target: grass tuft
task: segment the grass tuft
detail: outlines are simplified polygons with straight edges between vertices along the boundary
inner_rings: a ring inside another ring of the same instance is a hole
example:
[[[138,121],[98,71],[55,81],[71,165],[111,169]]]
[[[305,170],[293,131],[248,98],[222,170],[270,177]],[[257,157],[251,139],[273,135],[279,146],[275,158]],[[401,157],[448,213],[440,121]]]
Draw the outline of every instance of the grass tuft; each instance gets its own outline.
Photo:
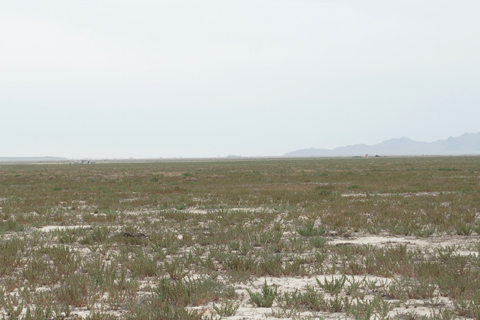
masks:
[[[250,302],[254,305],[258,307],[271,307],[274,301],[277,296],[277,289],[276,287],[270,288],[267,284],[266,279],[265,282],[260,292],[255,293],[247,289],[247,291],[249,294],[250,298]]]

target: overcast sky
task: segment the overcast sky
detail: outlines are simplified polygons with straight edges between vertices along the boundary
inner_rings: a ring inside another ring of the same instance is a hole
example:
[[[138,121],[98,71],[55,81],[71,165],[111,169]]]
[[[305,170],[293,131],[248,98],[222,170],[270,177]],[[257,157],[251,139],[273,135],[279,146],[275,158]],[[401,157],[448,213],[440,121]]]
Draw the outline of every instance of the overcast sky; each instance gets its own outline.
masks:
[[[330,148],[360,143],[375,144],[384,140],[403,136],[422,141],[433,141],[480,130],[480,1],[408,0],[389,1],[258,0],[218,0],[92,1],[30,1],[0,1],[0,156],[51,156],[105,158],[214,157],[232,154],[246,156],[275,156],[303,148]]]

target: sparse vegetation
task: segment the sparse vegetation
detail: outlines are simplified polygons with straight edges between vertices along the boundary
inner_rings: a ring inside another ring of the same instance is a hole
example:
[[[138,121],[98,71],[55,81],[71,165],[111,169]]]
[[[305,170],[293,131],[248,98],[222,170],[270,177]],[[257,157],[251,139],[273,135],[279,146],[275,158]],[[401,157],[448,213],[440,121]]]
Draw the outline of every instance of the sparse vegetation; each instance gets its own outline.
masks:
[[[337,313],[340,319],[479,319],[480,315],[480,183],[479,157],[426,157],[420,158],[317,159],[291,160],[240,160],[218,161],[98,164],[94,165],[0,165],[0,319],[76,319],[213,319],[226,318],[263,307],[271,308],[271,315],[286,318],[318,318],[327,313]]]

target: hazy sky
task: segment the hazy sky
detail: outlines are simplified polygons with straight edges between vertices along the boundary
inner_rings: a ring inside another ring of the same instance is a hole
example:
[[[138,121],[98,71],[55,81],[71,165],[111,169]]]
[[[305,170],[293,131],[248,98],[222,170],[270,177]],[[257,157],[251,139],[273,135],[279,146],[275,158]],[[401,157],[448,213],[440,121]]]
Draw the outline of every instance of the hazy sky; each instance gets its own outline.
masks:
[[[50,156],[110,158],[133,157],[203,157],[233,154],[245,156],[273,156],[304,148],[329,148],[360,143],[375,144],[387,139],[404,136],[421,141],[433,141],[480,130],[480,1],[408,0],[349,1],[293,0],[179,0],[125,1],[121,0],[43,1],[0,1],[0,156]]]

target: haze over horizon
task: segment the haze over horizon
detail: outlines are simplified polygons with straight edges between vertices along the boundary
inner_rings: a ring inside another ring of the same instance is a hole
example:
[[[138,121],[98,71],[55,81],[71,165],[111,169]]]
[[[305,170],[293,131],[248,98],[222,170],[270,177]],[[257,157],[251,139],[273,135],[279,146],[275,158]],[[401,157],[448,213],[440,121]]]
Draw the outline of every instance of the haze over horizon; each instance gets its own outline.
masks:
[[[264,156],[266,155],[250,156],[246,157],[324,157],[362,156],[365,154],[387,156],[412,156],[443,155],[447,156],[464,155],[480,155],[480,132],[475,133],[465,133],[457,137],[449,137],[445,139],[438,139],[434,141],[418,141],[405,137],[400,137],[388,139],[374,145],[370,145],[362,143],[351,145],[338,146],[330,149],[310,147],[306,149],[292,150],[282,155]],[[83,160],[100,160],[104,159],[113,160],[127,160],[132,159],[136,160],[149,159],[174,159],[183,158],[187,159],[206,158],[234,158],[245,157],[237,154],[224,155],[201,157],[152,157],[148,158],[136,157],[114,157],[110,158],[106,157],[64,157],[61,155],[47,155],[43,156],[37,155],[25,157],[4,157],[0,155],[0,161],[44,161]]]
[[[246,156],[280,156],[290,151],[313,147],[327,149],[356,144],[374,145],[388,139],[406,137],[418,141],[430,142],[480,131],[480,20],[477,16],[480,6],[479,1],[424,1],[284,0],[194,0],[71,2],[52,0],[33,2],[21,0],[0,3],[0,110],[2,117],[0,128],[0,157],[60,156],[70,158],[119,158],[214,157],[232,154]]]

